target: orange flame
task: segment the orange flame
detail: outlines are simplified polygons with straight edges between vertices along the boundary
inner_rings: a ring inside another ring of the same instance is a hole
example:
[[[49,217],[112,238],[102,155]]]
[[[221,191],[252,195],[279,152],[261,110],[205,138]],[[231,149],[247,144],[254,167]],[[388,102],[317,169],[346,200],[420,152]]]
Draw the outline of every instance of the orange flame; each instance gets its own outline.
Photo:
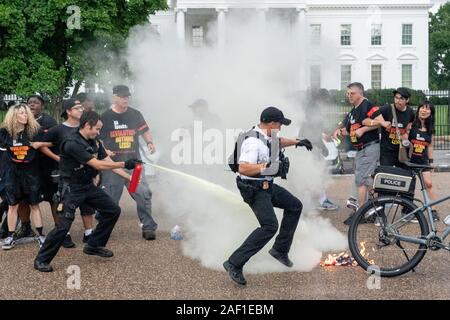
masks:
[[[366,252],[365,241],[361,241],[363,242],[360,242],[361,250],[360,249],[360,254],[367,260],[369,264],[375,264],[375,261],[372,259],[368,259],[369,257],[369,253],[366,254]]]

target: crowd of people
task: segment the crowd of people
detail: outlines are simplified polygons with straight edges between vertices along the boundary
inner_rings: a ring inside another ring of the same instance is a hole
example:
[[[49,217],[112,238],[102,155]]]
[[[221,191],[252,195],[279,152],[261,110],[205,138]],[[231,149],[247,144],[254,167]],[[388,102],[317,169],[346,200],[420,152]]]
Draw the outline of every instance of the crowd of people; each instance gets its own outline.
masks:
[[[63,102],[61,117],[65,120],[60,124],[48,114],[44,112],[44,99],[38,95],[29,96],[26,102],[10,106],[0,127],[0,196],[2,201],[0,207],[0,217],[5,216],[0,231],[3,250],[11,250],[20,239],[35,238],[41,248],[33,264],[38,271],[49,272],[53,270],[50,264],[60,247],[71,248],[75,247],[69,232],[76,209],[80,210],[84,228],[83,240],[85,253],[111,258],[112,252],[105,248],[106,244],[120,213],[119,201],[124,188],[131,179],[130,173],[140,160],[139,137],[143,138],[151,154],[156,150],[148,125],[139,111],[129,106],[130,89],[126,86],[119,85],[114,87],[111,107],[100,116],[94,111],[95,105],[85,92]],[[152,193],[144,178],[142,179],[135,193],[129,193],[136,203],[138,216],[141,222],[142,236],[145,240],[154,240],[157,227],[151,213],[151,203]],[[39,203],[49,202],[55,226],[46,237]],[[94,231],[94,217],[99,221]],[[37,233],[31,227],[32,221]]]
[[[130,89],[123,84],[113,87],[112,104],[101,116],[95,112],[95,105],[86,93],[63,101],[61,117],[65,120],[60,124],[44,111],[44,99],[38,95],[31,95],[26,101],[9,107],[0,129],[0,216],[5,215],[0,231],[3,250],[11,250],[20,239],[35,238],[41,248],[34,262],[35,269],[44,272],[52,271],[51,262],[61,247],[72,248],[76,246],[70,235],[70,228],[75,218],[75,211],[79,208],[84,228],[84,253],[109,258],[114,254],[105,247],[120,214],[119,202],[124,188],[130,181],[133,168],[140,162],[140,137],[144,140],[149,152],[154,153],[156,149],[147,123],[139,111],[129,106]],[[363,84],[355,82],[347,87],[347,97],[353,107],[333,134],[335,139],[348,135],[353,147],[357,151],[355,159],[355,181],[357,198],[351,205],[356,209],[364,203],[372,186],[372,175],[378,165],[405,168],[398,156],[400,146],[408,147],[410,162],[430,165],[433,161],[434,108],[430,101],[424,101],[414,112],[409,105],[411,94],[407,88],[399,88],[393,92],[394,103],[377,107],[365,97]],[[237,185],[245,202],[249,204],[261,224],[229,258],[224,265],[232,280],[241,285],[247,284],[241,269],[274,235],[279,226],[272,206],[284,208],[284,215],[279,235],[269,253],[284,265],[292,267],[288,254],[295,230],[302,211],[302,202],[272,181],[275,176],[263,173],[272,165],[269,160],[272,129],[279,131],[282,125],[289,125],[291,121],[277,108],[271,107],[262,111],[260,124],[252,129],[258,137],[250,137],[244,141],[240,151]],[[137,191],[129,194],[136,203],[136,210],[140,221],[142,236],[145,240],[155,240],[157,225],[152,216],[152,193],[146,179],[141,179]],[[45,236],[40,202],[49,202],[55,227]],[[313,145],[307,140],[280,138],[280,146],[304,146],[310,151]],[[208,112],[207,103],[200,98],[191,107],[194,113],[204,117]],[[321,209],[334,211],[338,208],[323,191],[320,195]],[[425,183],[433,200],[431,172],[427,170],[424,174]],[[437,212],[433,211],[435,219],[439,219]],[[351,223],[351,215],[344,223]],[[33,221],[36,232],[30,226]],[[94,230],[95,218],[98,222]]]
[[[356,209],[366,202],[368,193],[372,188],[373,181],[372,177],[377,166],[394,166],[400,168],[408,169],[404,162],[399,161],[399,153],[400,145],[408,149],[410,162],[427,165],[433,163],[433,151],[434,117],[435,109],[433,103],[429,101],[425,101],[419,105],[415,113],[409,105],[411,94],[407,88],[401,87],[393,91],[394,103],[377,106],[370,102],[364,95],[364,86],[360,83],[356,82],[348,85],[347,90],[347,97],[353,108],[346,116],[344,120],[334,132],[333,136],[337,139],[341,136],[349,136],[353,147],[357,151],[355,159],[355,183],[357,190],[357,198],[354,203],[349,204]],[[436,198],[432,188],[431,170],[424,170],[425,183],[432,199]],[[433,209],[433,216],[435,220],[439,219],[437,212]],[[351,224],[352,215],[344,223]]]

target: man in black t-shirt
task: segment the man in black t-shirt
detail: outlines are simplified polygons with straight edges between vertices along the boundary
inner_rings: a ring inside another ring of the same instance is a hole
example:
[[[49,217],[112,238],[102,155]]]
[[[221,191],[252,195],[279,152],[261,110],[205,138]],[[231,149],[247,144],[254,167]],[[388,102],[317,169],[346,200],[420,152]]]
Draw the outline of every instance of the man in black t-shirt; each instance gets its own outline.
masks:
[[[105,248],[111,234],[121,212],[120,207],[99,187],[94,185],[93,181],[99,170],[111,170],[123,168],[133,169],[137,163],[137,159],[131,159],[124,162],[114,162],[108,157],[102,144],[97,138],[102,126],[99,114],[92,111],[83,114],[80,120],[80,128],[62,143],[61,150],[60,172],[61,176],[60,191],[60,200],[58,206],[59,221],[57,226],[49,233],[34,262],[35,269],[42,272],[50,272],[54,269],[49,265],[56,255],[73,221],[76,208],[85,203],[91,206],[99,211],[99,223],[82,251],[86,254],[109,258],[113,256],[113,252]],[[128,176],[123,171],[123,176]]]
[[[355,183],[357,187],[358,197],[358,201],[357,206],[365,204],[367,192],[372,188],[372,174],[377,166],[380,152],[379,139],[379,135],[376,126],[371,126],[373,121],[380,118],[380,114],[379,107],[374,105],[364,97],[364,88],[362,84],[357,82],[350,84],[347,88],[347,96],[353,107],[343,122],[343,127],[336,129],[334,133],[335,138],[342,135],[350,135],[351,144],[357,151],[355,159]],[[347,219],[347,222],[351,221]]]
[[[44,137],[44,141],[52,143],[53,146],[50,148],[44,147],[40,149],[41,152],[57,163],[57,167],[59,166],[60,158],[60,148],[64,140],[73,133],[78,131],[80,120],[84,110],[84,108],[78,99],[68,99],[63,102],[63,111],[61,115],[65,120],[64,122],[49,129]],[[92,232],[93,226],[93,216],[95,212],[92,208],[84,204],[79,207],[85,230],[82,242],[87,243],[89,237]],[[68,233],[65,240],[64,239],[63,247],[68,248],[74,248],[75,246],[69,233]],[[58,183],[56,181],[52,181],[53,189],[57,192]],[[53,174],[56,175],[58,171],[54,170]],[[54,221],[57,222],[57,217]]]
[[[134,158],[140,159],[139,144],[139,137],[143,138],[151,153],[155,152],[152,135],[150,133],[148,125],[140,112],[133,108],[129,107],[129,96],[131,95],[128,87],[123,85],[118,85],[113,88],[113,103],[111,108],[102,114],[103,127],[101,132],[100,137],[106,149],[113,153],[111,157],[114,161],[124,161]],[[152,194],[148,184],[145,180],[145,173],[143,169],[140,183],[135,193],[130,193],[130,195],[135,201],[137,205],[137,213],[142,225],[142,235],[145,240],[155,240],[155,232],[157,225],[152,216],[151,211],[151,198]],[[102,172],[102,187],[112,198],[117,203],[119,203],[126,181],[109,172]]]
[[[404,167],[404,165],[398,161],[399,145],[402,142],[398,140],[396,129],[398,127],[401,139],[402,140],[408,141],[409,134],[414,118],[414,112],[408,105],[410,96],[411,96],[407,89],[401,87],[394,91],[393,90],[394,98],[394,105],[398,124],[395,123],[391,104],[387,104],[381,107],[380,110],[384,120],[390,123],[385,127],[381,128],[380,162],[380,165]]]

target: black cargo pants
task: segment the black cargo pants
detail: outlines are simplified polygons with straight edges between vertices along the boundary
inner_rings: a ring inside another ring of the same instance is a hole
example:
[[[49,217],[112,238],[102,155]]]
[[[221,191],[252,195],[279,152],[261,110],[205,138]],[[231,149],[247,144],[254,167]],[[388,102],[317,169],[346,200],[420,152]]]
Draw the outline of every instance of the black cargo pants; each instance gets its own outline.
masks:
[[[50,263],[56,255],[64,240],[74,220],[75,210],[82,204],[87,204],[98,211],[99,222],[92,234],[89,240],[88,245],[92,247],[103,247],[105,246],[120,215],[121,210],[119,206],[115,204],[111,198],[100,188],[92,184],[87,185],[71,184],[61,184],[61,202],[63,205],[62,211],[58,211],[59,221],[58,225],[48,234],[45,241],[36,258],[36,260],[41,262]]]
[[[284,209],[280,230],[273,246],[274,249],[281,253],[288,253],[290,249],[297,226],[303,207],[302,202],[285,189],[269,181],[269,188],[265,191],[262,186],[262,181],[254,180],[244,180],[237,176],[237,185],[244,200],[250,206],[259,222],[260,227],[254,230],[237,250],[230,256],[229,261],[238,268],[242,268],[247,261],[264,247],[276,233],[278,229],[278,221],[275,214],[274,207]]]

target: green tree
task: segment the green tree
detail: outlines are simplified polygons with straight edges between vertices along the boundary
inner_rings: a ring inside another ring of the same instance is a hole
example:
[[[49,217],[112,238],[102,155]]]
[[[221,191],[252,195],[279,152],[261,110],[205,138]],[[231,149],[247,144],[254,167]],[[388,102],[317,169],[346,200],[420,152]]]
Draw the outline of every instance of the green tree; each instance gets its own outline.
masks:
[[[130,30],[134,26],[147,23],[149,15],[160,9],[166,9],[166,0],[160,0],[0,0],[0,93],[5,94],[13,93],[24,96],[38,92],[48,98],[52,104],[58,104],[70,86],[75,85],[75,93],[83,81],[96,78],[99,73],[106,72],[111,65],[122,71],[125,77],[127,73],[127,65],[120,56],[126,45],[126,40]]]
[[[430,89],[445,89],[450,88],[450,3],[443,4],[435,15],[430,14],[429,34],[429,43]]]

